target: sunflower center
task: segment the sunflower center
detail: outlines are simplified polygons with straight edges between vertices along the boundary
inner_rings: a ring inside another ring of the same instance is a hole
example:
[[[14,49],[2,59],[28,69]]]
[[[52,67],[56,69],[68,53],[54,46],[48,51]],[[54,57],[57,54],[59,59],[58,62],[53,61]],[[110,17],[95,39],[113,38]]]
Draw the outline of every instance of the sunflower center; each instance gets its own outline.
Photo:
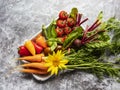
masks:
[[[58,60],[54,60],[53,63],[53,64],[56,68],[59,64],[61,62]]]

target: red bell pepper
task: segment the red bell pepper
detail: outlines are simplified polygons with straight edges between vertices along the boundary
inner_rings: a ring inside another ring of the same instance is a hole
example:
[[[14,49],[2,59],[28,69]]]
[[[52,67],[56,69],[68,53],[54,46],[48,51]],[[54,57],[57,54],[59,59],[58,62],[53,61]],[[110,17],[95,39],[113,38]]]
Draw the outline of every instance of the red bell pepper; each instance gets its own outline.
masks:
[[[18,49],[18,53],[21,57],[24,56],[30,56],[31,54],[25,46],[20,46]]]
[[[40,54],[43,50],[43,47],[42,47],[38,45],[34,42],[32,41],[33,44],[35,48],[36,52],[36,54]]]

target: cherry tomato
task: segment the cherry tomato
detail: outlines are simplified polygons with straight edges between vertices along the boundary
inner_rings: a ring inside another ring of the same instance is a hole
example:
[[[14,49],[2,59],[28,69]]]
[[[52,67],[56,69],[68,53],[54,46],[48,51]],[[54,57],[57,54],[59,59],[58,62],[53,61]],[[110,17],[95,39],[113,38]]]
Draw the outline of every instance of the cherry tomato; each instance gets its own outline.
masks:
[[[69,27],[73,27],[75,24],[75,20],[72,18],[67,18],[67,24]]]
[[[62,36],[64,33],[63,29],[58,27],[56,29],[57,36]]]
[[[59,18],[63,20],[66,20],[68,17],[68,15],[66,11],[61,11],[59,14]]]
[[[58,19],[57,22],[57,26],[61,28],[64,28],[66,25],[66,20],[64,20]]]
[[[66,26],[64,29],[65,34],[69,34],[72,30],[70,27]]]
[[[58,38],[63,44],[64,40],[65,42],[66,36],[61,36],[63,37],[58,37]]]
[[[44,54],[47,55],[52,53],[51,48],[50,47],[46,47],[44,50]]]

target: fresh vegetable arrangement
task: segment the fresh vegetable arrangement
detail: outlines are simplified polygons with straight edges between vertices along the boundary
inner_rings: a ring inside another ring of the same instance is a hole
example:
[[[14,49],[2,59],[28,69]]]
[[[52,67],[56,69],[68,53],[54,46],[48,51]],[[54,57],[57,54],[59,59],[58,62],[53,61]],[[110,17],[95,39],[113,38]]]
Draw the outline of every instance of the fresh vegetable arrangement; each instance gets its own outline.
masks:
[[[18,52],[20,56],[21,57],[17,58],[18,60],[23,61],[27,61],[27,63],[24,63],[20,65],[23,69],[19,70],[24,73],[29,73],[39,75],[56,75],[63,70],[79,70],[94,74],[95,75],[99,78],[101,78],[107,76],[114,77],[118,79],[120,78],[120,59],[119,55],[120,51],[120,21],[116,19],[113,17],[108,20],[103,22],[102,20],[103,16],[103,12],[100,12],[95,20],[92,25],[88,26],[87,24],[85,28],[81,25],[87,21],[88,21],[88,18],[82,19],[82,14],[78,12],[77,8],[72,8],[70,14],[65,11],[60,11],[60,12],[57,19],[52,21],[48,27],[45,27],[45,25],[42,26],[42,32],[40,32],[37,36],[30,40],[27,40],[23,45],[19,47]],[[112,55],[113,55],[117,58],[111,62],[105,59]],[[113,37],[110,37],[111,33],[112,33]]]

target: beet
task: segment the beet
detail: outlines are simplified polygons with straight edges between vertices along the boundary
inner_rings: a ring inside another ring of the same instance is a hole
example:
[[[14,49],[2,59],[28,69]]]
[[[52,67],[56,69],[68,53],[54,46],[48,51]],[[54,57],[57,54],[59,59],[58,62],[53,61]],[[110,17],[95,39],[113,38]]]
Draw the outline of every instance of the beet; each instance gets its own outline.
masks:
[[[76,47],[80,47],[81,45],[81,40],[77,39],[75,41],[74,39],[74,44]]]

